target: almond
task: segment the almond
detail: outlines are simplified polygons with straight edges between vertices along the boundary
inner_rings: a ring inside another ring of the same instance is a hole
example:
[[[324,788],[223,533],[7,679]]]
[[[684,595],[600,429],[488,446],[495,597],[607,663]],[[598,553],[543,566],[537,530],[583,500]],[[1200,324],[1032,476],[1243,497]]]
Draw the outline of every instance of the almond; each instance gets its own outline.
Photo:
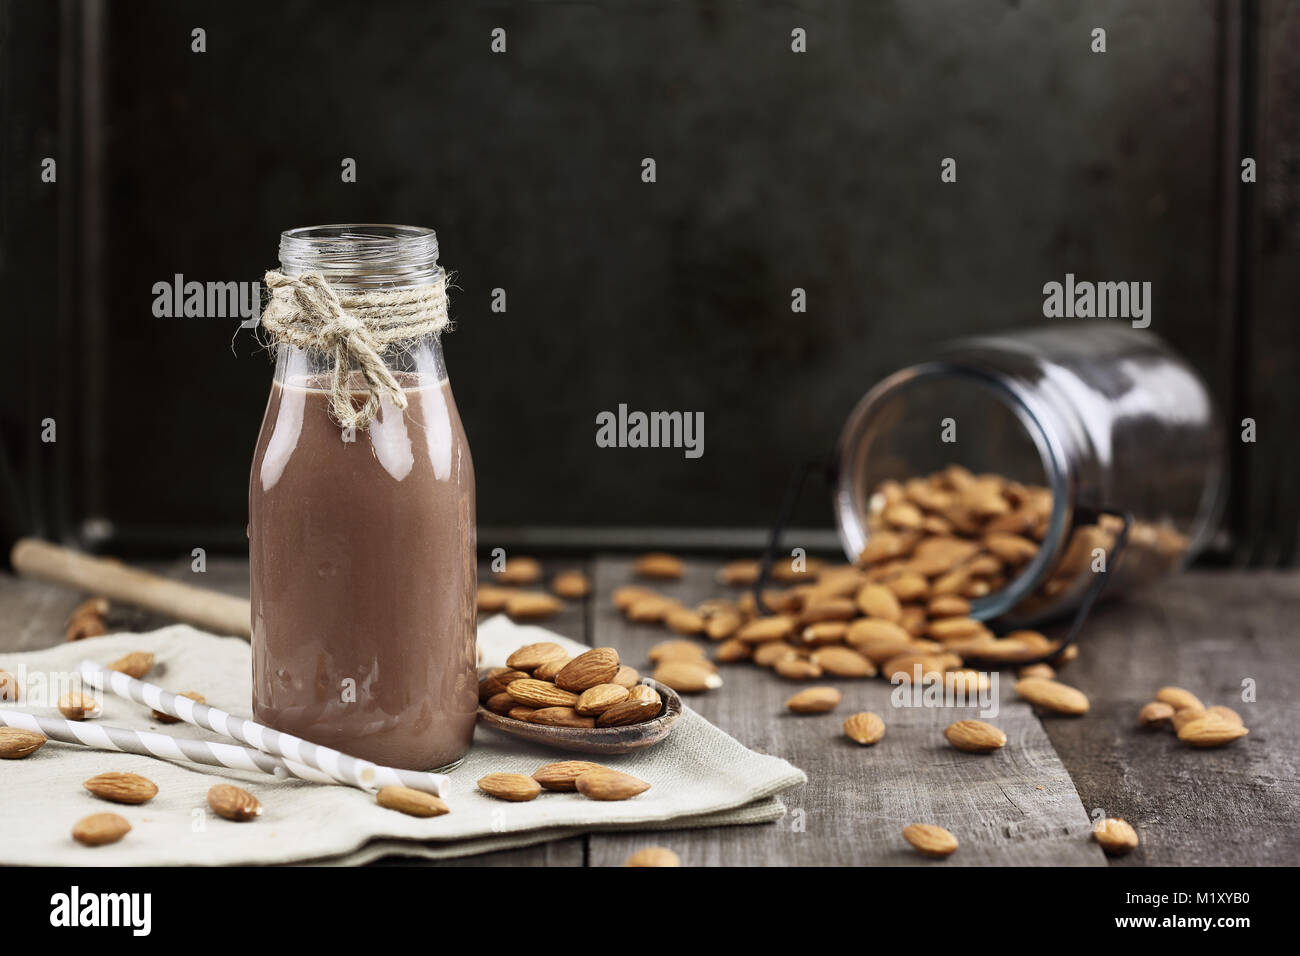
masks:
[[[1035,542],[1016,534],[1001,532],[994,532],[985,536],[983,543],[985,548],[1001,561],[1014,566],[1026,563],[1037,554],[1038,547]]]
[[[656,552],[643,555],[637,559],[633,567],[634,573],[642,577],[663,580],[673,580],[680,579],[684,573],[684,565],[681,559],[669,554]]]
[[[737,639],[726,639],[719,644],[714,656],[714,660],[719,663],[732,663],[750,659],[753,655],[753,648],[748,644]]]
[[[883,583],[894,595],[901,602],[912,602],[924,600],[928,595],[930,588],[929,583],[925,576],[913,571],[905,571],[887,579]],[[880,615],[869,615],[876,617]]]
[[[1232,742],[1250,733],[1245,727],[1230,722],[1220,716],[1207,714],[1184,725],[1177,733],[1178,739],[1194,747],[1203,748],[1218,747]]]
[[[739,560],[726,563],[718,571],[716,577],[718,583],[734,586],[746,586],[755,584],[759,578],[761,567],[760,562],[751,560]]]
[[[632,775],[605,768],[581,773],[575,780],[576,790],[587,798],[600,801],[618,801],[631,798],[650,789],[650,784]]]
[[[1038,707],[1059,714],[1075,716],[1087,713],[1089,709],[1089,699],[1079,690],[1051,679],[1033,677],[1018,680],[1015,686],[1016,694]]]
[[[860,619],[850,624],[846,636],[846,642],[878,664],[891,657],[903,652],[911,646],[912,636],[903,628],[895,623],[871,619]]]
[[[263,808],[257,798],[242,788],[227,784],[219,784],[210,788],[207,796],[208,804],[214,812],[225,819],[237,822],[248,822],[261,815]]]
[[[587,596],[591,590],[591,582],[583,572],[576,570],[561,571],[552,579],[551,588],[554,593],[563,598],[576,600]]]
[[[737,638],[748,643],[763,643],[776,640],[785,640],[793,634],[796,622],[793,618],[786,615],[775,615],[756,619],[743,626],[736,634]]]
[[[541,642],[523,646],[510,655],[506,662],[508,667],[515,670],[530,672],[545,661],[559,657],[568,658],[568,652],[561,646],[553,642]]]
[[[882,584],[870,583],[863,586],[856,596],[857,607],[869,618],[898,623],[902,614],[902,607],[896,594],[888,587]]]
[[[1175,711],[1191,708],[1202,710],[1204,706],[1200,699],[1190,692],[1181,688],[1169,686],[1162,688],[1157,692],[1155,700],[1169,704],[1173,707]]]
[[[696,612],[685,608],[674,608],[665,615],[664,622],[671,631],[683,634],[700,634],[705,631],[706,623],[703,617]]]
[[[935,680],[940,679],[950,663],[941,655],[923,652],[908,652],[889,659],[881,665],[880,673],[892,683]]]
[[[109,602],[103,598],[91,598],[79,605],[69,616],[65,625],[65,639],[70,642],[101,635],[107,632],[105,617],[109,610]]]
[[[960,694],[968,700],[989,690],[991,686],[989,674],[969,669],[946,671],[943,676],[943,683],[946,690],[953,695]]]
[[[147,652],[135,651],[125,655],[112,663],[109,667],[110,670],[120,672],[137,679],[144,677],[153,667],[155,660],[154,654]]]
[[[517,701],[507,693],[502,692],[489,697],[482,705],[489,711],[501,715],[507,715],[511,709],[517,706]]]
[[[1174,709],[1169,703],[1154,701],[1143,706],[1139,712],[1138,719],[1141,726],[1154,727],[1160,727],[1167,726],[1175,713]]]
[[[553,658],[542,663],[533,669],[532,677],[539,680],[553,682],[560,671],[569,664],[572,658],[567,656]]]
[[[762,667],[772,667],[779,661],[784,659],[805,656],[807,652],[784,642],[768,642],[757,646],[752,653],[753,662]]]
[[[739,613],[733,610],[725,610],[709,616],[706,625],[706,635],[712,640],[724,640],[732,637],[740,628],[743,622]]]
[[[817,648],[811,653],[811,661],[826,673],[836,677],[857,678],[876,676],[877,670],[873,662],[852,648],[831,645]]]
[[[656,669],[653,676],[655,680],[681,693],[698,693],[722,687],[722,678],[711,670],[711,665],[706,662],[698,662],[679,660],[668,660],[659,665]]]
[[[500,584],[507,585],[527,585],[534,584],[542,578],[542,569],[540,563],[532,557],[520,556],[507,559],[505,566],[502,570],[494,572],[495,581]]]
[[[979,550],[975,543],[955,537],[934,536],[926,538],[917,544],[909,562],[912,570],[927,577],[943,575],[971,557]]]
[[[596,719],[595,726],[600,727],[625,726],[643,722],[657,717],[663,706],[656,693],[655,698],[639,697],[629,697],[606,710]]]
[[[18,701],[19,695],[19,685],[16,677],[12,674],[4,670],[0,670],[0,702],[14,703]]]
[[[693,642],[685,640],[671,640],[658,643],[650,649],[647,656],[652,663],[660,663],[667,660],[680,660],[701,661],[706,659],[706,653],[701,646]]]
[[[804,628],[800,634],[800,642],[806,646],[818,646],[842,643],[848,628],[848,623],[844,621],[826,621],[812,624]]]
[[[566,706],[551,706],[535,709],[527,718],[527,722],[543,725],[589,729],[595,726],[595,721],[593,717],[578,714],[575,708]]]
[[[450,807],[440,798],[432,794],[402,786],[391,785],[381,788],[377,793],[376,798],[379,806],[398,811],[411,816],[428,818],[442,815],[450,812]]]
[[[661,698],[658,692],[654,687],[644,684],[639,684],[629,689],[628,699],[639,701],[651,701],[657,704],[661,702]]]
[[[1237,726],[1244,726],[1243,720],[1237,712],[1225,706],[1217,705],[1207,709],[1206,714],[1220,717],[1228,722]]]
[[[477,610],[486,613],[495,613],[504,611],[510,598],[519,592],[512,588],[480,584],[477,589],[476,602]]]
[[[47,738],[39,733],[6,726],[0,726],[0,759],[20,759],[29,756],[46,743]]]
[[[594,648],[579,655],[563,667],[555,676],[555,684],[563,689],[575,692],[581,692],[600,684],[610,683],[619,672],[620,664],[617,651],[610,647]]]
[[[661,847],[652,847],[640,850],[630,855],[624,863],[623,867],[681,867],[681,861],[676,853],[669,849]]]
[[[903,828],[902,834],[907,841],[923,855],[939,858],[951,855],[958,847],[958,842],[955,836],[947,830],[936,825],[916,823]]]
[[[969,719],[952,723],[944,730],[944,736],[952,746],[959,750],[974,753],[989,753],[1006,745],[1007,738],[1004,732],[988,723],[979,720]]]
[[[870,712],[861,712],[852,715],[845,720],[843,727],[845,735],[859,744],[866,746],[873,745],[883,738],[886,728],[884,722],[877,714]]]
[[[679,602],[661,595],[653,595],[636,600],[629,608],[626,613],[630,621],[642,623],[662,623],[670,612],[680,607]]]
[[[810,659],[804,659],[797,657],[785,657],[775,662],[773,669],[779,676],[791,680],[806,680],[817,679],[823,675],[823,669]]]
[[[539,708],[530,707],[525,705],[518,705],[510,708],[506,714],[509,718],[526,722],[528,721],[532,714],[536,712]]]
[[[116,842],[126,835],[131,829],[130,823],[118,814],[110,813],[97,813],[86,817],[77,822],[72,829],[72,837],[84,845],[95,846],[110,844]]]
[[[506,601],[505,612],[512,618],[524,620],[534,620],[548,617],[560,611],[564,604],[557,598],[545,592],[535,591],[525,591],[513,595]]]
[[[930,600],[926,609],[928,615],[932,618],[965,617],[969,616],[971,605],[969,601],[957,595],[941,595]]]
[[[511,681],[529,677],[529,672],[508,667],[498,667],[489,670],[486,677],[479,683],[479,698],[484,701],[498,694],[503,693]]]
[[[1055,670],[1050,664],[1044,663],[1037,663],[1035,664],[1027,665],[1020,668],[1017,673],[1018,678],[1035,677],[1041,677],[1051,679],[1055,678],[1056,674]]]
[[[846,598],[824,598],[805,606],[798,619],[798,624],[804,626],[826,621],[847,621],[857,616],[857,608],[852,600]]]
[[[1137,847],[1139,842],[1137,834],[1133,827],[1124,820],[1116,818],[1107,818],[1096,822],[1093,829],[1093,838],[1103,849],[1106,854],[1116,856],[1125,854]]]
[[[496,798],[512,802],[523,802],[530,801],[539,795],[541,788],[540,784],[531,777],[517,773],[491,773],[479,779],[476,784],[482,792]]]
[[[629,695],[629,689],[620,685],[612,683],[607,683],[594,686],[583,691],[574,707],[577,713],[584,716],[597,716],[616,704],[626,699]]]
[[[1180,731],[1186,724],[1206,716],[1207,711],[1201,708],[1193,707],[1189,707],[1178,710],[1176,710],[1170,722],[1175,732]]]
[[[614,589],[612,593],[612,599],[616,608],[625,613],[638,601],[647,598],[656,596],[654,591],[639,585],[626,585]]]
[[[60,712],[66,719],[76,721],[99,717],[102,713],[102,702],[91,692],[72,692],[61,696],[58,700],[57,705]]]
[[[795,694],[786,701],[786,706],[790,711],[800,714],[815,714],[828,712],[834,709],[840,703],[842,696],[838,690],[832,687],[820,686],[805,689]]]
[[[151,718],[160,723],[168,724],[181,722],[181,718],[172,716],[154,709],[151,713]],[[204,696],[195,691],[187,691],[177,696],[188,698],[198,703],[207,703]]]
[[[563,689],[550,682],[529,678],[512,681],[506,688],[506,692],[519,703],[537,708],[554,707],[573,707],[578,699],[578,695],[571,691]]]
[[[611,682],[626,687],[631,688],[637,685],[640,679],[640,675],[636,669],[625,665],[620,665],[619,670]]]
[[[119,772],[107,772],[95,776],[83,782],[83,787],[91,793],[103,799],[124,804],[142,804],[153,798],[158,792],[158,788],[153,782],[142,776],[133,773]]]
[[[576,778],[587,771],[607,769],[590,761],[570,760],[547,764],[539,768],[531,777],[543,788],[550,791],[569,792],[576,791]]]
[[[949,617],[930,622],[928,629],[929,635],[940,642],[974,636],[986,632],[987,628],[982,622],[968,617]]]

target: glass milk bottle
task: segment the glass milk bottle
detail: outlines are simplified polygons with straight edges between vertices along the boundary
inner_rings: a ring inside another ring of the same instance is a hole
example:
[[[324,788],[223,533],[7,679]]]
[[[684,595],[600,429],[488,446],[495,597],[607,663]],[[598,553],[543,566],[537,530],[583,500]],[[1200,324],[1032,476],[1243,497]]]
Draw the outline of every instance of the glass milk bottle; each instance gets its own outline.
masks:
[[[273,297],[262,322],[278,346],[275,374],[251,469],[249,494],[254,718],[263,724],[377,763],[408,769],[444,769],[460,762],[471,743],[476,711],[475,593],[476,589],[475,481],[470,453],[445,369],[439,334],[446,323],[445,282],[432,229],[385,225],[335,225],[292,229],[280,237],[280,274],[267,274]]]

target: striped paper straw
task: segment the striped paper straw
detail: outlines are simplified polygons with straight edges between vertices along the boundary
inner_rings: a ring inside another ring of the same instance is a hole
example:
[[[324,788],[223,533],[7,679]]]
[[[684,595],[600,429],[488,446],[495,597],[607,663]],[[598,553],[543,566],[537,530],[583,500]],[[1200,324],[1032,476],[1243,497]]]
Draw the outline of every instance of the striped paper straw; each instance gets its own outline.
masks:
[[[174,737],[164,734],[103,725],[96,722],[77,722],[0,709],[0,725],[41,733],[48,738],[68,743],[79,744],[96,749],[130,753],[241,770],[259,771],[279,777],[295,777],[310,781],[334,784],[338,781],[311,767],[275,757],[250,748],[229,744]]]
[[[406,770],[378,765],[232,715],[219,709],[170,692],[117,671],[109,671],[90,661],[83,661],[79,668],[82,675],[96,688],[110,690],[118,696],[133,700],[186,722],[218,733],[267,753],[314,768],[336,781],[369,790],[390,785],[399,785],[442,796],[448,778],[442,774]]]

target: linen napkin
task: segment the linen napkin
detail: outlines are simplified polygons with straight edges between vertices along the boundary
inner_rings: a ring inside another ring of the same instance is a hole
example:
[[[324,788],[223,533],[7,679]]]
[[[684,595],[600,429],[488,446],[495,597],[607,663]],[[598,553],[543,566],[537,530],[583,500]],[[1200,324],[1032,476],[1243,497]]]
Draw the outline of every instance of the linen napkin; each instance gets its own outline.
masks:
[[[0,865],[156,865],[302,863],[348,866],[392,854],[429,858],[455,857],[538,843],[602,829],[652,829],[756,823],[779,819],[786,811],[777,794],[806,780],[802,772],[782,759],[754,753],[686,707],[666,740],[634,754],[598,758],[600,763],[636,775],[653,785],[649,791],[623,802],[593,802],[576,794],[546,792],[528,803],[507,803],[479,793],[474,782],[489,772],[533,773],[541,764],[585,755],[545,748],[479,726],[469,756],[451,775],[446,800],[453,811],[437,818],[415,818],[378,806],[373,795],[347,786],[331,786],[136,755],[99,751],[51,740],[27,759],[0,761]],[[56,690],[84,658],[106,665],[134,649],[153,652],[157,663],[145,679],[175,692],[199,690],[211,705],[251,719],[251,649],[246,642],[176,625],[149,633],[108,635],[30,653],[0,654],[0,668],[17,676],[23,697],[5,707],[57,718]],[[519,626],[500,616],[480,624],[483,666],[498,664],[517,646],[548,639],[580,652],[582,646],[539,627]],[[96,799],[81,786],[85,779],[110,770],[143,774],[159,786],[159,794],[143,806],[124,806]],[[224,742],[217,734],[183,723],[159,725],[142,705],[106,694],[102,723]],[[250,823],[235,823],[219,818],[207,808],[206,791],[217,782],[233,782],[253,793],[264,805],[263,815]],[[116,844],[86,848],[70,837],[71,826],[84,816],[103,811],[120,813],[133,829]]]

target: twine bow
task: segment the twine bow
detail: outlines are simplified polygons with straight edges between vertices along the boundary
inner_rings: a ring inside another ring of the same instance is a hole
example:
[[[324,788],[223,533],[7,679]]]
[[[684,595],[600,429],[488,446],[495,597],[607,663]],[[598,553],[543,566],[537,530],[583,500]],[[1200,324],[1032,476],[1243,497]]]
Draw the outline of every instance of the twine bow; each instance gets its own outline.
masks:
[[[365,429],[376,416],[386,395],[398,410],[407,408],[405,392],[381,356],[385,348],[444,330],[449,325],[444,277],[440,275],[434,284],[405,289],[352,292],[337,292],[320,273],[308,272],[294,278],[269,270],[263,278],[271,296],[262,316],[262,325],[281,342],[298,348],[333,354],[334,364],[331,382],[331,410],[341,426]],[[354,367],[363,376],[367,397],[360,408],[355,407],[350,379]]]

